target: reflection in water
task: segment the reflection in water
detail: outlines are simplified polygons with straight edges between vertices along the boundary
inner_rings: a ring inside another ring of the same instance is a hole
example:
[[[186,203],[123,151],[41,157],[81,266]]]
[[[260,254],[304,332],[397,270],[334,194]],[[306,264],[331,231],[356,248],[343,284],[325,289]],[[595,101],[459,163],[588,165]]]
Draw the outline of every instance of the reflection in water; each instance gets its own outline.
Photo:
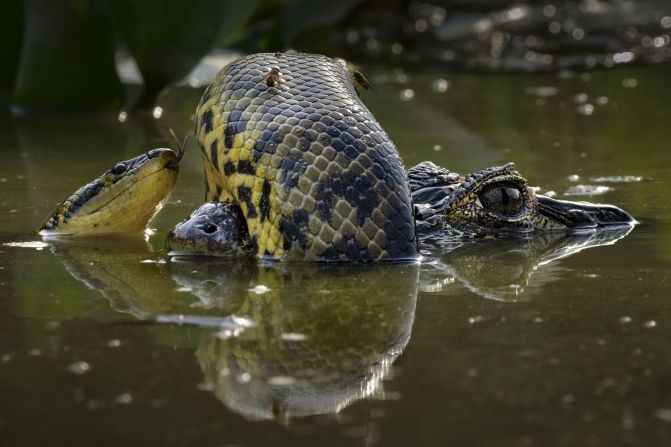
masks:
[[[156,257],[150,250],[148,243],[142,237],[96,237],[79,239],[47,239],[53,253],[60,258],[65,268],[71,276],[85,284],[88,288],[99,291],[109,301],[112,308],[119,312],[130,314],[139,319],[145,319],[162,312],[174,311],[179,306],[180,300],[173,283],[169,278],[164,260],[155,261]]]
[[[539,233],[530,238],[497,239],[474,242],[456,242],[449,251],[432,252],[423,266],[420,289],[425,292],[439,292],[447,285],[457,280],[471,291],[485,298],[500,301],[529,301],[530,295],[524,293],[533,275],[536,289],[555,278],[551,269],[544,268],[553,261],[579,252],[585,249],[613,244],[627,235],[634,227],[621,227],[605,228],[592,232],[567,234],[563,233]]]
[[[190,259],[177,259],[164,265],[155,260],[141,239],[115,240],[96,238],[85,240],[49,240],[52,252],[60,258],[69,273],[87,286],[100,292],[117,311],[129,313],[140,319],[171,323],[194,324],[203,328],[196,355],[207,383],[213,387],[215,395],[229,408],[249,418],[286,420],[290,417],[337,412],[355,400],[371,396],[384,397],[382,382],[393,362],[408,342],[414,316],[418,279],[419,265],[349,265],[281,264],[259,265],[255,262]],[[185,294],[176,291],[190,291],[199,301],[188,308],[183,302]]]
[[[142,239],[49,240],[53,253],[60,258],[70,274],[107,298],[115,309],[148,322],[196,325],[201,328],[201,337],[195,354],[207,385],[228,408],[248,418],[286,421],[294,417],[337,412],[356,400],[372,396],[384,398],[382,383],[392,364],[409,342],[418,290],[435,293],[456,279],[474,292],[486,298],[505,301],[518,301],[526,298],[525,288],[533,281],[537,289],[553,278],[544,266],[559,258],[590,248],[615,243],[631,230],[623,229],[581,234],[544,234],[525,240],[486,240],[432,252],[422,265],[357,264],[335,265],[296,263],[260,263],[255,260],[231,260],[196,258],[174,258],[169,262],[150,252]]]
[[[383,396],[381,382],[409,340],[416,303],[418,265],[373,265],[364,267],[352,265],[322,266],[317,265],[279,264],[258,267],[254,264],[242,272],[235,263],[195,263],[182,261],[176,264],[175,278],[211,304],[212,291],[245,278],[244,282],[232,295],[220,297],[217,306],[253,321],[256,325],[237,334],[227,329],[201,339],[196,355],[207,381],[214,389],[215,394],[227,407],[249,418],[286,420],[290,417],[337,412],[353,401],[373,395]]]

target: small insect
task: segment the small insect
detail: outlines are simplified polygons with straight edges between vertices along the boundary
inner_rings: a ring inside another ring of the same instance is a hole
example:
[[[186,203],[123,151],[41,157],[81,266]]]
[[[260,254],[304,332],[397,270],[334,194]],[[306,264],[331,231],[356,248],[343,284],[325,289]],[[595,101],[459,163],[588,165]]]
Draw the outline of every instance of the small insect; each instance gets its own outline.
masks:
[[[280,83],[280,76],[281,74],[278,66],[273,66],[270,70],[265,79],[267,87],[277,87]]]
[[[369,90],[373,92],[375,91],[372,85],[369,80],[368,80],[364,74],[358,71],[353,71],[352,73],[352,77],[355,81],[356,85],[366,90]],[[358,94],[358,90],[357,88],[357,92]]]

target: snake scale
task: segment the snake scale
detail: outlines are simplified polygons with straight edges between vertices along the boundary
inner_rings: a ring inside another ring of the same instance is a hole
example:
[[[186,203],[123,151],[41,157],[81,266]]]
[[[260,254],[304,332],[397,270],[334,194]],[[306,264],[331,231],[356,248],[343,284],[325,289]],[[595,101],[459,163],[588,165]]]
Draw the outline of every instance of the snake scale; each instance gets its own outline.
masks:
[[[203,154],[206,179],[206,201],[234,202],[241,208],[254,249],[259,256],[289,259],[346,260],[377,260],[411,258],[417,256],[417,239],[409,188],[404,168],[396,148],[387,134],[359,98],[353,77],[342,62],[325,56],[296,53],[261,53],[240,58],[221,71],[205,92],[197,108],[195,133]]]

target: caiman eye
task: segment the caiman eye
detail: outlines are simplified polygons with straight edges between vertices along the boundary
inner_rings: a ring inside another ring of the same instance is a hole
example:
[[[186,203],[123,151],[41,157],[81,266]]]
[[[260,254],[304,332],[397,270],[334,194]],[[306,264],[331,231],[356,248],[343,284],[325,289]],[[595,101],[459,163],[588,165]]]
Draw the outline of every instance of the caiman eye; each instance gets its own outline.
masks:
[[[483,207],[487,210],[492,211],[507,216],[513,216],[517,215],[523,210],[524,204],[523,198],[521,192],[518,188],[508,185],[491,185],[483,190],[478,196]]]
[[[214,224],[210,223],[206,223],[202,228],[202,231],[208,234],[212,234],[212,233],[216,232],[217,228]]]
[[[127,166],[123,163],[118,163],[111,170],[114,175],[118,175],[122,174],[127,170]]]

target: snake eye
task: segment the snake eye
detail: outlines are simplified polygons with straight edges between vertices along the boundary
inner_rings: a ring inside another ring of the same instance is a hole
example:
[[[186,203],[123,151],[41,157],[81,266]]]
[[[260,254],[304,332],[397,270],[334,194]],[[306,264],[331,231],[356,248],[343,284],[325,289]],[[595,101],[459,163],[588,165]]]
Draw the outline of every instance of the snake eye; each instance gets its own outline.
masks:
[[[127,166],[123,163],[118,163],[113,167],[111,171],[114,175],[118,175],[122,174],[127,170]]]
[[[478,196],[483,207],[487,210],[492,211],[507,216],[516,216],[524,209],[524,203],[522,194],[519,188],[509,185],[499,185],[492,185],[484,189]]]

